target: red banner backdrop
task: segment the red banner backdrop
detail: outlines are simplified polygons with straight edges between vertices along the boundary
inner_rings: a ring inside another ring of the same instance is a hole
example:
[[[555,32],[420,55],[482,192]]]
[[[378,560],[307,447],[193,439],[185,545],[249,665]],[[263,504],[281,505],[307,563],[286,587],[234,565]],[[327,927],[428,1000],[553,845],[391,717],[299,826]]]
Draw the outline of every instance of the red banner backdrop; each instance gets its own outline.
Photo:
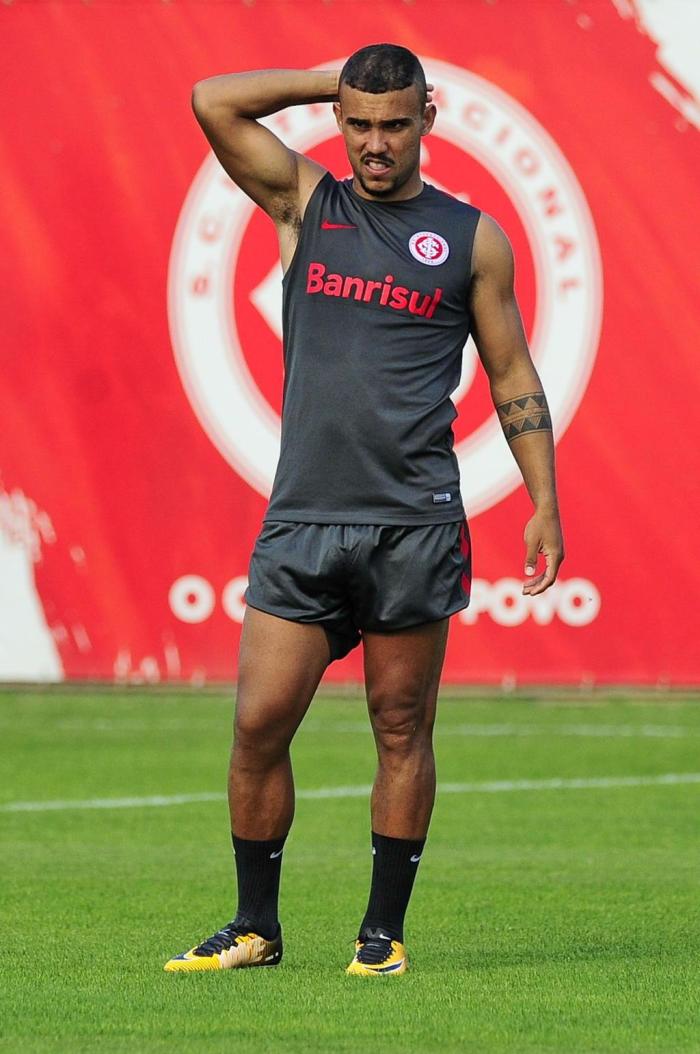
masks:
[[[700,680],[697,615],[700,575],[693,543],[699,516],[694,419],[700,402],[697,178],[700,166],[697,106],[633,0],[324,3],[309,2],[15,3],[1,8],[3,108],[0,132],[3,314],[0,475],[0,678],[13,679],[107,678],[124,681],[233,679],[248,559],[264,510],[277,454],[281,384],[279,262],[271,223],[242,197],[212,156],[190,109],[191,86],[207,76],[246,68],[337,65],[355,48],[381,39],[402,43],[419,53],[437,90],[438,120],[423,157],[424,178],[494,214],[512,240],[517,260],[517,291],[533,353],[552,403],[558,446],[559,483],[568,554],[558,585],[534,602],[520,596],[527,498],[496,422],[471,342],[465,350],[456,437],[474,544],[476,578],[472,606],[453,620],[445,679],[465,682],[686,683]],[[326,105],[291,109],[270,121],[283,138],[345,177],[348,163]],[[328,671],[333,680],[362,676],[358,651]]]

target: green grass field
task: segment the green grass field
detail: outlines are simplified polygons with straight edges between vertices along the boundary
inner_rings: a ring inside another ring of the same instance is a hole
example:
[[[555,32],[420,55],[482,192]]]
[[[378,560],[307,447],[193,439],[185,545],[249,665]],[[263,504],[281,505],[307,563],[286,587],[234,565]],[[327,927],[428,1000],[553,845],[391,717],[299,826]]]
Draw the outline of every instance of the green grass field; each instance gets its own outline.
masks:
[[[357,926],[364,909],[370,870],[368,803],[363,789],[373,777],[374,753],[361,698],[325,698],[316,701],[295,743],[298,811],[286,853],[281,891],[286,956],[280,968],[187,976],[164,974],[163,962],[227,922],[234,912],[233,873],[224,789],[232,704],[224,694],[62,691],[0,692],[3,950],[0,1019],[2,1049],[25,1051],[344,1051],[617,1052],[668,1054],[700,1049],[700,697],[442,698],[436,739],[439,783],[443,784],[406,924],[411,970],[405,977],[368,980],[344,976]]]

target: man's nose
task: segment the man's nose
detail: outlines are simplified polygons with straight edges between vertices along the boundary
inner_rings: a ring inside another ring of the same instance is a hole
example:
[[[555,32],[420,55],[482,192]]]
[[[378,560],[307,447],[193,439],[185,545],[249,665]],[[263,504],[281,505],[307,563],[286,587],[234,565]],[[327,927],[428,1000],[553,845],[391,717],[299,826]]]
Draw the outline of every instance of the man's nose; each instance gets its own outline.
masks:
[[[387,144],[385,134],[382,129],[371,129],[367,141],[367,152],[374,155],[379,155],[385,152]]]

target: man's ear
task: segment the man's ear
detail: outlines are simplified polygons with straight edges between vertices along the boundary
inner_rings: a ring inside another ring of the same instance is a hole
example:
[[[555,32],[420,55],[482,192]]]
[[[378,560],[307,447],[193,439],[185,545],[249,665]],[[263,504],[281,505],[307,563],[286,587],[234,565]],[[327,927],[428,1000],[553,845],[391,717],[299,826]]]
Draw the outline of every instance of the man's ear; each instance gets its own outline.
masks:
[[[425,107],[423,117],[421,131],[422,136],[429,134],[433,127],[437,111],[435,104],[430,104]]]
[[[342,117],[340,103],[335,101],[332,105],[333,105],[333,111],[335,116],[338,129],[342,132]]]

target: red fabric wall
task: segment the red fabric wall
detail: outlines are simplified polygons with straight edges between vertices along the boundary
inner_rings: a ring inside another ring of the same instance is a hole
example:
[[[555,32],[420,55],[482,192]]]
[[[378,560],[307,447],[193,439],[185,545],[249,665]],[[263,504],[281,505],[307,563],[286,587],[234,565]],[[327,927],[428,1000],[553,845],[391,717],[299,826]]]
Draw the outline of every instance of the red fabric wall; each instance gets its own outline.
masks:
[[[0,422],[0,677],[52,677],[197,681],[233,677],[248,559],[266,504],[283,374],[276,326],[275,237],[268,218],[247,208],[214,159],[189,107],[191,86],[207,76],[246,68],[335,64],[363,44],[388,39],[415,49],[438,88],[439,120],[427,143],[424,176],[491,213],[507,231],[516,252],[518,296],[533,351],[556,411],[560,494],[568,553],[558,586],[535,604],[519,599],[529,502],[495,426],[482,372],[466,377],[456,432],[474,545],[475,604],[453,622],[445,678],[452,681],[688,683],[700,680],[697,605],[698,448],[693,436],[700,395],[698,280],[700,136],[652,83],[659,68],[655,45],[621,3],[591,2],[305,2],[19,3],[1,8],[3,114],[0,129],[3,327]],[[323,106],[280,115],[279,132],[344,177],[348,164]],[[361,677],[360,651],[330,669],[331,680]]]

